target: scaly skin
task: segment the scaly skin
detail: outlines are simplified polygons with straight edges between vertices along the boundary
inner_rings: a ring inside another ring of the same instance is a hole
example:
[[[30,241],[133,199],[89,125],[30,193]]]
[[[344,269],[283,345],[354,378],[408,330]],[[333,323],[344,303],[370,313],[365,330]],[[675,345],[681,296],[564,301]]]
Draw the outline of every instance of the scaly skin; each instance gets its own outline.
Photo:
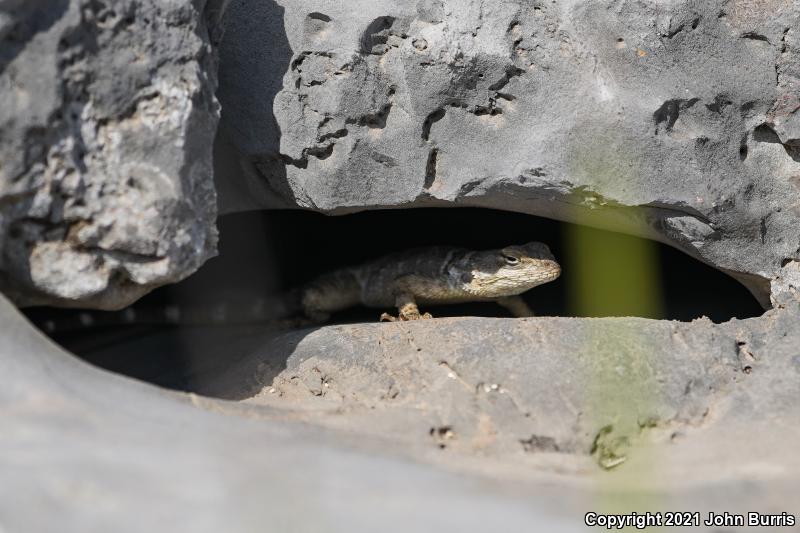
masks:
[[[555,280],[560,274],[561,268],[546,245],[534,241],[520,246],[509,246],[498,250],[474,251],[450,247],[429,247],[393,254],[359,266],[341,269],[321,277],[304,287],[301,295],[304,314],[315,320],[325,321],[331,312],[342,310],[359,304],[375,308],[398,307],[398,318],[383,314],[383,320],[412,320],[431,317],[428,313],[421,314],[417,305],[434,305],[482,301],[494,301],[507,308],[516,316],[533,316],[532,312],[519,295],[534,287]]]
[[[307,324],[307,320],[296,318],[302,312],[314,322],[325,322],[333,312],[358,305],[380,308],[398,307],[398,318],[383,314],[383,320],[412,320],[431,317],[428,313],[420,313],[417,305],[433,305],[480,301],[495,301],[509,309],[514,316],[532,316],[532,311],[518,295],[536,286],[556,279],[560,273],[560,267],[545,244],[533,242],[520,246],[510,246],[500,250],[472,251],[450,247],[429,247],[392,254],[359,266],[341,269],[320,277],[300,289],[290,291],[275,299],[256,298],[248,305],[220,302],[211,307],[185,307],[173,304],[160,308],[129,308],[118,313],[101,313],[86,311],[42,322],[41,327],[49,333],[60,333],[96,326],[144,324],[214,324],[271,323],[291,327]]]

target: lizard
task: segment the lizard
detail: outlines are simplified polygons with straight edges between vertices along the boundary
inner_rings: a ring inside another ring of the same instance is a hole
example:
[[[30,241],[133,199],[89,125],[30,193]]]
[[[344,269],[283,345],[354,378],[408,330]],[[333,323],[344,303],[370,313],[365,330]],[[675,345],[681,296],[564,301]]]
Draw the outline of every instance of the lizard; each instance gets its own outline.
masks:
[[[387,321],[433,318],[430,314],[420,312],[419,305],[436,305],[483,301],[493,301],[508,309],[516,317],[533,316],[533,312],[520,295],[533,287],[555,280],[560,275],[561,267],[545,244],[538,242],[483,251],[475,251],[452,247],[438,246],[415,249],[386,256],[359,266],[344,268],[322,276],[304,287],[301,298],[303,313],[313,320],[326,321],[331,313],[357,305],[375,308],[397,308],[399,314],[395,317],[385,313],[380,318]]]
[[[95,312],[83,310],[60,320],[52,319],[37,321],[48,334],[102,325],[139,324],[190,324],[239,323],[283,320],[302,313],[311,323],[322,323],[328,321],[332,313],[359,305],[374,308],[397,308],[397,317],[384,312],[380,317],[381,321],[406,321],[432,318],[431,313],[419,311],[419,305],[430,306],[470,302],[495,301],[517,317],[533,316],[533,312],[520,295],[533,287],[555,280],[560,275],[561,267],[545,244],[537,242],[479,251],[447,246],[424,247],[391,254],[359,265],[341,268],[320,276],[297,289],[292,290],[273,300],[256,298],[251,305],[228,306],[225,301],[209,309],[186,309],[170,304],[161,309],[141,309],[134,305],[119,312]]]

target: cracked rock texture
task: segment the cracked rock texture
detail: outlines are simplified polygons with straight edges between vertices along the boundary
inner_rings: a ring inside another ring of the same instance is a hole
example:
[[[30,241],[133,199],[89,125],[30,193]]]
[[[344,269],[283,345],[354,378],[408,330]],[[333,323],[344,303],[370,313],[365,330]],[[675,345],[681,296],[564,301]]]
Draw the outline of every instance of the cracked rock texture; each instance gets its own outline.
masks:
[[[238,336],[237,344],[219,344],[210,337],[197,342],[199,352],[206,350],[209,362],[223,349],[237,361],[224,373],[217,367],[194,372],[192,389],[204,394],[284,409],[298,419],[378,439],[390,437],[412,451],[418,446],[447,450],[459,457],[492,459],[512,470],[520,462],[543,471],[569,472],[582,477],[599,465],[608,469],[630,460],[624,471],[659,470],[658,487],[704,482],[714,484],[727,476],[747,478],[759,468],[750,464],[739,444],[744,435],[760,435],[749,445],[762,451],[750,459],[774,464],[787,472],[800,467],[799,462],[782,457],[784,444],[796,441],[800,411],[795,388],[800,369],[799,338],[796,308],[772,310],[765,317],[714,324],[705,318],[688,323],[631,318],[625,319],[532,318],[524,319],[451,318],[411,323],[341,325],[277,335],[254,331]],[[668,474],[649,462],[655,457],[672,469]],[[734,466],[729,459],[741,453],[744,457]],[[200,359],[190,366],[204,369]]]
[[[404,323],[345,324],[293,331],[269,330],[262,325],[172,330],[101,348],[107,355],[138,360],[145,354],[172,354],[178,343],[188,348],[181,362],[188,390],[203,396],[190,396],[199,409],[230,415],[225,432],[236,437],[229,448],[255,465],[251,479],[256,484],[263,458],[283,455],[282,447],[270,439],[255,456],[247,455],[253,442],[261,446],[262,433],[279,428],[287,440],[306,439],[301,449],[324,442],[330,451],[343,446],[354,454],[345,477],[360,480],[351,487],[360,491],[368,458],[399,457],[427,465],[429,472],[460,472],[460,487],[490,480],[510,504],[520,494],[533,506],[547,493],[555,516],[571,521],[570,531],[581,531],[583,513],[600,509],[639,513],[672,507],[694,511],[734,509],[779,513],[796,505],[800,460],[795,452],[800,433],[800,404],[797,399],[800,336],[795,305],[771,310],[761,317],[715,324],[706,319],[682,322],[627,318],[538,317],[525,319],[445,318]],[[372,471],[373,490],[392,495],[391,501],[373,496],[378,512],[389,512],[406,502],[410,494],[393,492],[396,474]],[[338,483],[329,466],[306,462],[304,457],[272,470],[279,480],[299,464],[304,477]],[[443,502],[438,516],[470,517],[475,509],[460,508]],[[180,414],[182,432],[193,430],[197,415]],[[209,419],[204,438],[225,440]],[[88,377],[75,372],[70,378],[81,382]],[[205,446],[194,446],[195,453],[207,453]],[[547,518],[537,511],[536,524]],[[149,428],[146,417],[135,422]],[[163,405],[164,418],[173,411]],[[168,468],[182,468],[180,460]]]
[[[202,1],[0,0],[0,256],[0,288],[19,305],[44,304],[107,308],[122,307],[153,288],[185,278],[216,252],[216,209],[212,173],[211,148],[219,114],[215,96],[216,58],[212,55]],[[218,10],[208,15],[214,22]]]
[[[518,211],[633,233],[666,242],[739,278],[768,306],[769,285],[786,262],[800,258],[800,31],[800,4],[793,0],[684,2],[582,1],[485,2],[476,0],[348,1],[309,0],[286,2],[246,0],[230,6],[222,48],[219,97],[223,107],[216,176],[222,211],[234,211],[259,206],[298,207],[332,213],[383,207],[470,205]]]

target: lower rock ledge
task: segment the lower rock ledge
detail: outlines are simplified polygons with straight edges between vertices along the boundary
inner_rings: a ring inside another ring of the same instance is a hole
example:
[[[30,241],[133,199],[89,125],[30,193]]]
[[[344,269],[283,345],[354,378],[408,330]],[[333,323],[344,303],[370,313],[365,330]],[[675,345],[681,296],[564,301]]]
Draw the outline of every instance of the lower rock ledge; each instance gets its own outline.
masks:
[[[792,399],[793,379],[800,370],[791,346],[800,343],[800,321],[789,312],[773,311],[759,318],[716,324],[704,319],[686,323],[630,318],[589,319],[552,317],[521,319],[451,318],[404,323],[339,325],[277,334],[253,333],[255,350],[223,374],[196,381],[200,393],[243,401],[257,410],[265,406],[285,416],[368,440],[391,442],[391,447],[463,467],[476,457],[515,478],[533,473],[518,466],[526,463],[535,470],[578,474],[605,469],[623,472],[660,471],[662,463],[669,463],[673,483],[714,478],[749,469],[746,462],[723,466],[714,456],[733,458],[742,452],[735,443],[751,439],[754,428],[764,428],[759,438],[776,453],[770,460],[783,460],[784,442],[794,442],[767,421],[767,416],[800,419],[800,406]]]
[[[633,319],[440,319],[415,323],[343,325],[291,332],[201,330],[204,349],[218,356],[233,357],[236,363],[221,373],[212,366],[196,367],[193,378],[199,396],[173,393],[96,369],[57,348],[23,320],[15,309],[0,298],[0,371],[4,377],[0,405],[4,431],[0,432],[0,513],[5,528],[53,518],[29,511],[48,505],[65,531],[83,531],[87,522],[120,531],[158,530],[167,511],[182,517],[180,530],[246,530],[245,522],[230,524],[231,515],[248,523],[311,523],[295,511],[300,500],[337,531],[374,529],[388,522],[403,530],[485,531],[487,525],[516,530],[523,524],[568,524],[576,531],[585,513],[617,502],[633,510],[656,509],[791,510],[800,468],[795,451],[800,417],[796,400],[798,318],[785,310],[773,310],[762,317],[717,325],[705,320],[683,323]],[[391,502],[372,514],[364,514],[364,501]],[[209,395],[244,401],[222,401]]]

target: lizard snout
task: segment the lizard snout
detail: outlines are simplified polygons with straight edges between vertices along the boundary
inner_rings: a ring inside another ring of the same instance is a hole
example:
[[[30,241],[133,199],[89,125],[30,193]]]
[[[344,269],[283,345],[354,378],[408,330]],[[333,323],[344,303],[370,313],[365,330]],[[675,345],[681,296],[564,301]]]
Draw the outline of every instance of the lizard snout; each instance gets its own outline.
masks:
[[[543,261],[543,265],[551,278],[548,279],[553,280],[559,277],[561,273],[561,267],[559,263],[554,259],[548,259]]]

